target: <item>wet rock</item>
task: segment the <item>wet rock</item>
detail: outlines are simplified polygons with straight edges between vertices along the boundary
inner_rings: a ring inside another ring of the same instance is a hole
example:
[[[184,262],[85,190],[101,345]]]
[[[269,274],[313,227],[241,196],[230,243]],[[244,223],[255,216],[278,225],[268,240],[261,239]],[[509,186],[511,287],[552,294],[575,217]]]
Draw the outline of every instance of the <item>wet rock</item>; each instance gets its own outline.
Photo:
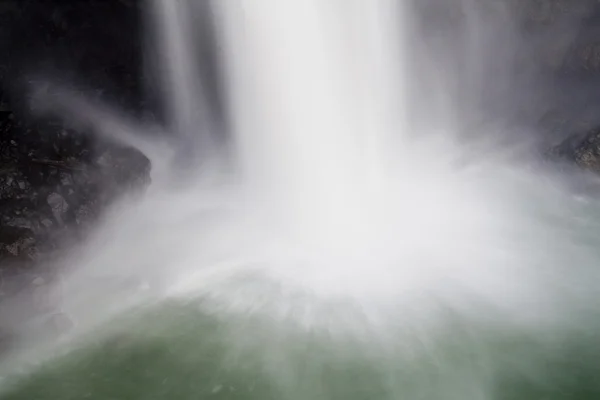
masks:
[[[586,138],[577,146],[572,151],[570,155],[576,163],[583,168],[597,172],[600,172],[600,130],[594,130],[588,134]]]
[[[57,193],[51,193],[47,198],[47,202],[51,209],[55,218],[60,224],[64,223],[64,216],[69,209],[69,205],[65,199],[61,195]]]
[[[573,135],[558,145],[549,150],[549,155],[554,158],[572,162],[584,169],[598,173],[600,173],[600,128],[591,130],[585,134]]]
[[[109,143],[100,143],[89,140],[89,135],[67,129],[60,122],[48,121],[44,123],[28,120],[10,113],[0,113],[0,226],[12,231],[28,232],[27,239],[21,243],[0,241],[2,256],[34,261],[36,257],[31,242],[33,236],[39,242],[60,241],[69,236],[77,237],[93,223],[112,202],[125,193],[148,184],[150,162],[139,152]]]
[[[144,188],[148,184],[150,164],[146,158],[135,150],[98,140],[90,126],[79,125],[53,118],[36,118],[29,112],[31,104],[27,92],[36,84],[30,75],[40,73],[68,83],[77,83],[77,77],[89,85],[89,92],[101,87],[115,96],[107,100],[118,107],[127,107],[137,113],[140,90],[139,70],[141,41],[137,38],[140,0],[88,0],[66,1],[4,0],[0,4],[0,138],[0,348],[24,332],[18,331],[23,319],[41,316],[48,333],[60,336],[71,329],[73,324],[68,315],[60,312],[62,297],[57,270],[52,265],[52,258],[84,235],[110,204],[127,193]]]
[[[84,227],[88,225],[89,221],[91,221],[94,219],[94,215],[93,208],[89,205],[82,205],[75,210],[75,220],[77,224],[78,225]]]
[[[0,228],[0,261],[8,259],[12,260],[31,261],[35,260],[37,257],[36,241],[34,233],[30,229],[5,226]]]

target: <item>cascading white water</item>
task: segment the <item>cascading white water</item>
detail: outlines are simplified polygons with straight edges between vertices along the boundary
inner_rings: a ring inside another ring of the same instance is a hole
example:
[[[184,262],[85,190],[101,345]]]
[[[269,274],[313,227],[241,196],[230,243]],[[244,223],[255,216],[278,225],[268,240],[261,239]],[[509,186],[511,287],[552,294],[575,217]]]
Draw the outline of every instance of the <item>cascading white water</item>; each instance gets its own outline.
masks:
[[[226,51],[229,58],[229,76],[237,145],[244,182],[261,197],[260,202],[271,202],[268,212],[276,219],[280,216],[283,224],[303,241],[313,241],[330,248],[337,245],[345,247],[333,251],[348,252],[359,243],[342,243],[351,236],[358,235],[354,240],[361,243],[370,233],[362,223],[365,215],[375,210],[369,201],[381,198],[386,185],[391,150],[389,137],[405,130],[400,85],[401,69],[393,51],[397,43],[395,2],[380,2],[369,6],[362,2],[275,2],[251,3],[242,1],[218,4],[226,37]]]
[[[598,224],[581,217],[597,211],[597,204],[576,201],[551,177],[509,165],[504,160],[484,160],[455,140],[454,123],[444,121],[456,113],[443,84],[442,64],[416,71],[406,58],[428,54],[411,48],[412,9],[406,0],[228,0],[211,2],[225,72],[237,173],[215,182],[210,170],[198,170],[185,189],[170,187],[160,145],[143,138],[121,139],[131,144],[143,143],[159,172],[143,201],[115,208],[81,256],[74,258],[64,285],[64,309],[78,321],[82,332],[88,332],[133,305],[149,306],[166,327],[155,327],[157,342],[175,343],[169,349],[178,355],[177,370],[154,358],[156,370],[178,383],[170,392],[153,386],[147,393],[135,385],[139,396],[163,394],[175,398],[188,376],[228,366],[232,381],[260,370],[258,381],[277,388],[278,398],[343,398],[336,382],[321,381],[317,372],[333,370],[347,392],[361,399],[359,379],[346,370],[345,360],[362,363],[361,377],[378,393],[363,398],[410,398],[491,399],[497,371],[516,370],[538,379],[540,354],[517,355],[525,361],[514,363],[495,341],[519,339],[512,352],[522,351],[521,343],[535,342],[531,349],[548,349],[576,324],[584,324],[593,315],[597,252],[589,243],[598,238]],[[193,106],[209,99],[192,72],[193,18],[198,3],[188,0],[153,0],[165,59],[165,82],[169,82],[170,123],[181,137],[208,136],[212,125],[203,112],[196,114]],[[110,136],[133,130],[104,109],[96,109],[82,99],[63,94],[49,106],[61,106],[96,124]],[[152,295],[115,294],[97,282],[100,275],[131,275],[151,281]],[[177,324],[168,307],[173,302],[186,311],[182,319],[202,322]],[[127,360],[110,366],[108,374],[131,371]],[[426,86],[431,92],[412,97],[415,86],[431,77]],[[146,336],[146,322],[127,330],[134,335]],[[220,393],[224,385],[209,382],[211,394]],[[246,371],[245,357],[258,364]],[[186,396],[200,393],[190,384]],[[265,398],[247,391],[244,398]],[[204,353],[216,347],[214,359]],[[181,304],[193,303],[193,312]],[[88,364],[104,368],[102,362]]]

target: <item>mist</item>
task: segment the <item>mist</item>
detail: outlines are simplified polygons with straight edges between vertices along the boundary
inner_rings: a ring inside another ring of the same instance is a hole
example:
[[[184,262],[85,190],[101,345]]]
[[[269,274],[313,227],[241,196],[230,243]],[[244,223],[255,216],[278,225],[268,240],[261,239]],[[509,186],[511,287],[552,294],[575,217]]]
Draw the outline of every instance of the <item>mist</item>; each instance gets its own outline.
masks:
[[[160,112],[154,121],[140,121],[122,109],[83,93],[77,85],[37,79],[30,86],[31,109],[38,117],[56,115],[77,126],[90,126],[98,137],[137,149],[150,160],[152,181],[141,196],[124,196],[113,203],[82,244],[72,249],[59,261],[62,279],[48,288],[74,326],[58,338],[25,312],[22,298],[3,303],[2,316],[20,334],[2,363],[8,400],[39,387],[50,397],[60,383],[43,385],[45,372],[67,383],[74,375],[70,359],[113,384],[112,395],[122,396],[128,384],[116,372],[127,368],[127,359],[103,364],[101,353],[149,352],[150,365],[136,367],[172,382],[159,391],[150,381],[133,388],[136,398],[152,395],[182,398],[229,390],[229,398],[347,398],[448,398],[530,398],[531,391],[560,397],[558,387],[571,387],[565,370],[563,383],[545,363],[571,357],[572,343],[588,341],[593,355],[598,303],[596,287],[600,206],[589,188],[597,184],[597,177],[550,163],[543,155],[573,132],[548,133],[539,121],[576,95],[556,88],[566,85],[548,65],[545,47],[555,43],[559,54],[567,53],[577,26],[590,17],[591,6],[574,10],[548,31],[525,21],[521,3],[468,0],[444,1],[343,0],[268,1],[233,0],[225,2],[155,0],[144,3],[147,37],[145,66],[156,77],[145,91]],[[187,375],[201,382],[221,367],[232,383],[207,378],[205,387],[188,386]],[[86,378],[74,392],[100,396],[105,392]],[[112,342],[116,332],[126,338],[123,344],[99,350],[90,343]],[[322,381],[318,371],[328,371],[334,378]],[[152,350],[166,345],[168,356]],[[583,358],[578,368],[593,368]],[[567,107],[568,118],[581,118]]]

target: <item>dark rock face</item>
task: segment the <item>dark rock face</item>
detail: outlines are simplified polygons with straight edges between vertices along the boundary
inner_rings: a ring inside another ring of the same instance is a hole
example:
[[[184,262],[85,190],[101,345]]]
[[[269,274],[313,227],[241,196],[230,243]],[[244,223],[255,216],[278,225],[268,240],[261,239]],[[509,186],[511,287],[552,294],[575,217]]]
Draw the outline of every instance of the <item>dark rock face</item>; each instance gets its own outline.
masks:
[[[458,116],[459,122],[478,126],[492,121],[509,127],[501,133],[511,139],[511,128],[518,132],[527,131],[530,136],[524,140],[544,149],[557,145],[574,133],[600,127],[600,1],[591,0],[414,0],[415,8],[421,11],[424,17],[415,19],[425,27],[413,41],[431,42],[433,58],[444,64],[443,72],[450,76],[448,85],[463,115]]]
[[[0,353],[3,342],[7,342],[10,321],[2,307],[9,298],[24,304],[31,303],[33,312],[55,313],[60,302],[45,295],[57,271],[48,267],[54,256],[79,239],[110,204],[122,195],[143,191],[149,181],[150,161],[138,151],[96,138],[92,131],[84,126],[74,127],[57,118],[40,118],[30,113],[29,92],[32,87],[31,78],[49,78],[67,82],[85,82],[91,94],[102,97],[100,90],[106,90],[112,97],[108,100],[135,113],[142,111],[140,76],[141,45],[138,34],[139,18],[138,2],[133,0],[90,0],[66,1],[6,0],[0,2],[0,117]],[[48,323],[58,331],[68,329],[69,321],[59,314]]]
[[[8,226],[3,226],[0,229],[0,262],[1,262],[7,259],[21,259],[25,261],[34,261],[37,257],[35,234],[31,229]]]
[[[56,230],[82,227],[91,222],[105,206],[121,192],[143,187],[149,177],[149,161],[139,152],[109,144],[93,144],[90,139],[77,132],[70,131],[60,126],[48,125],[36,128],[50,136],[47,140],[23,140],[21,135],[30,128],[23,126],[14,126],[14,117],[11,113],[7,118],[8,126],[0,145],[4,145],[0,154],[0,221],[4,227],[26,228],[34,232],[36,237],[51,236]]]
[[[583,169],[591,171],[596,173],[600,173],[600,129],[594,129],[584,134],[578,135],[574,135],[549,151],[550,156],[560,160],[571,161]]]
[[[579,146],[574,150],[572,158],[574,159],[576,163],[582,167],[596,172],[600,172],[600,132],[595,131],[590,133],[587,139]]]
[[[88,132],[68,128],[60,120],[38,119],[27,113],[27,87],[26,82],[32,72],[55,74],[60,78],[78,75],[92,86],[120,87],[114,92],[121,98],[139,99],[139,83],[135,77],[139,66],[138,14],[133,1],[50,1],[6,0],[0,7],[0,19],[3,23],[0,50],[3,54],[0,64],[0,95],[2,107],[0,111],[0,217],[3,225],[28,227],[37,233],[50,227],[78,224],[78,216],[87,213],[81,208],[104,201],[113,186],[126,185],[137,176],[147,174],[147,160],[137,152],[107,143],[101,143]]]
[[[550,148],[549,153],[550,157],[572,162],[584,169],[600,173],[600,82],[600,3],[595,0],[510,0],[516,16],[520,19],[525,39],[531,43],[529,50],[541,74],[548,76],[544,84],[548,88],[545,93],[548,104],[544,114],[540,116],[539,128],[547,138],[546,144]]]
[[[47,242],[61,232],[75,233],[90,224],[108,204],[122,193],[143,188],[149,179],[149,161],[140,153],[133,149],[124,148],[108,143],[94,143],[92,139],[78,132],[70,131],[63,126],[50,123],[33,128],[19,122],[14,113],[2,113],[4,126],[0,140],[0,246],[12,246],[15,235],[20,232],[34,243]],[[6,255],[21,256],[16,249]],[[41,133],[47,137],[34,138]],[[4,230],[10,230],[10,234],[3,235]],[[5,256],[0,249],[0,257]]]

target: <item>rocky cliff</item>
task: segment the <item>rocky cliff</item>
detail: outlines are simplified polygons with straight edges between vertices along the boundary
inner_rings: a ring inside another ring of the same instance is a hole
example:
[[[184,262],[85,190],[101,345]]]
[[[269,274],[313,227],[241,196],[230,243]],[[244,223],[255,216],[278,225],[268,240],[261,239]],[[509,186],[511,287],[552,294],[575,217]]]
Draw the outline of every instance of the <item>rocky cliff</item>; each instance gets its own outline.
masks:
[[[34,80],[50,75],[55,79],[72,82],[84,79],[89,91],[105,97],[103,90],[109,92],[110,100],[135,113],[141,109],[140,63],[141,55],[139,12],[136,2],[124,0],[90,0],[68,1],[6,0],[0,3],[0,300],[22,291],[38,292],[43,283],[53,278],[53,271],[44,268],[49,260],[68,244],[78,240],[109,204],[122,195],[143,189],[148,182],[150,166],[148,159],[137,151],[100,139],[87,127],[69,125],[62,120],[54,118],[39,118],[30,113],[29,89],[34,85]],[[37,305],[43,308],[44,299]]]

